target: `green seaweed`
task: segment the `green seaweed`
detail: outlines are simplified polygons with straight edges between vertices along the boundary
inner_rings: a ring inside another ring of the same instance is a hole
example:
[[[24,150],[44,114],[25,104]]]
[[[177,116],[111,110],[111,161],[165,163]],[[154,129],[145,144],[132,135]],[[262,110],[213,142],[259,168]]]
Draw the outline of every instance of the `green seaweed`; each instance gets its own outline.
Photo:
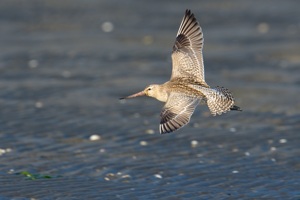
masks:
[[[53,178],[53,177],[49,175],[39,174],[33,174],[27,171],[23,171],[19,173],[17,173],[15,174],[20,174],[26,177],[31,180],[42,179],[48,179]]]

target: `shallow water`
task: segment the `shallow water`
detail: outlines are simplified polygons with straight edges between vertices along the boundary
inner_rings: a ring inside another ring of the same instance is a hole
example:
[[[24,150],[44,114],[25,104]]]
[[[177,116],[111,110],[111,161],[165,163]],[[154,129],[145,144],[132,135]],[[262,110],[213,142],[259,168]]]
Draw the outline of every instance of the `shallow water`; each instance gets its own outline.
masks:
[[[298,1],[264,1],[259,3],[250,1],[212,1],[206,2],[190,1],[186,5],[180,1],[127,1],[121,4],[117,1],[27,1],[5,0],[0,3],[1,34],[0,63],[0,97],[1,109],[0,132],[0,199],[238,199],[300,199],[300,152],[299,148],[300,110],[300,64],[299,48],[300,18]],[[170,53],[180,21],[186,8],[191,8],[201,24],[205,39],[204,54],[207,83],[213,87],[219,85],[230,88],[243,112],[232,112],[216,117],[210,116],[207,106],[199,106],[187,126],[174,133],[163,135],[158,134],[159,114],[163,104],[147,97],[119,102],[118,98],[138,91],[151,83],[162,83],[170,78],[171,66]],[[32,180],[18,173],[23,171],[52,177]],[[92,135],[101,136],[96,140],[91,140]]]

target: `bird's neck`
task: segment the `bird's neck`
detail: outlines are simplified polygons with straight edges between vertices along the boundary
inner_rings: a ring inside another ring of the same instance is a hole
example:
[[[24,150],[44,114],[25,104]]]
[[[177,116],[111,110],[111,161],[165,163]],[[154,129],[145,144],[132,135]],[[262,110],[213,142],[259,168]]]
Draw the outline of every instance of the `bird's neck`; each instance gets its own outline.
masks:
[[[165,84],[159,85],[158,85],[155,97],[153,97],[160,101],[165,102],[167,101],[168,97],[168,93],[164,85]]]

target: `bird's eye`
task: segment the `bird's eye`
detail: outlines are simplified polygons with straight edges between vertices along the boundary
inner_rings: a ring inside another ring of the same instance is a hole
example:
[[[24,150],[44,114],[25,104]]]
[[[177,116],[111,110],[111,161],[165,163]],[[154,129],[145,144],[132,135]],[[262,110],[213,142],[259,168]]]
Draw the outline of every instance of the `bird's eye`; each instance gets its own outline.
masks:
[[[150,87],[146,90],[150,91],[152,89]]]

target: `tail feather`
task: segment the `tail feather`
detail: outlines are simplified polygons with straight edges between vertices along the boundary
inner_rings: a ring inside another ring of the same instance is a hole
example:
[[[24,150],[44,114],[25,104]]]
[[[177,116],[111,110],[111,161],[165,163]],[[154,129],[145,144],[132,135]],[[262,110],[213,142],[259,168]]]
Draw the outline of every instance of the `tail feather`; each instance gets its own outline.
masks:
[[[207,99],[207,104],[210,110],[212,115],[220,115],[223,113],[225,113],[230,110],[240,110],[240,108],[234,105],[234,99],[230,91],[227,89],[223,87],[217,87],[213,89],[210,89],[208,93],[206,94],[205,95]]]

